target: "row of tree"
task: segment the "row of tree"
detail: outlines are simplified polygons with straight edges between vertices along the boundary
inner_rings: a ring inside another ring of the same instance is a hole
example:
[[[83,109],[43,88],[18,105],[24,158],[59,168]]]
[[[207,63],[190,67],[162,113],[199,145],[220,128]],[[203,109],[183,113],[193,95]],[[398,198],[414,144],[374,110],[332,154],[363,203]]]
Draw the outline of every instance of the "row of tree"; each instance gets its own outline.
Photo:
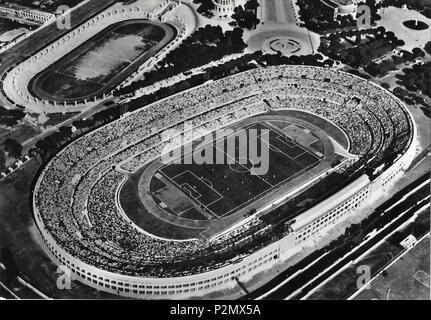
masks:
[[[6,168],[6,156],[5,152],[1,149],[0,150],[0,172],[4,171]]]
[[[319,51],[331,58],[337,60],[339,60],[353,68],[366,67],[376,58],[383,56],[399,46],[404,45],[404,41],[397,38],[393,32],[388,32],[384,31],[384,28],[376,28],[378,29],[357,30],[357,41],[349,41],[348,37],[349,33],[348,32],[344,38],[339,36],[339,34],[323,37],[319,49]],[[367,41],[361,41],[364,36]]]
[[[198,6],[197,12],[209,18],[213,17],[214,15],[213,10],[215,9],[215,5],[213,1],[214,0],[193,0],[194,3],[199,4],[199,8]]]
[[[278,65],[288,64],[289,65],[311,65],[328,67],[333,65],[333,61],[328,59],[324,60],[320,54],[314,55],[285,57],[280,54],[274,55],[263,55],[261,51],[256,52],[244,55],[234,60],[230,60],[223,64],[207,68],[204,72],[193,76],[185,80],[167,87],[162,88],[155,92],[130,101],[121,105],[117,105],[101,111],[88,118],[74,121],[70,127],[61,127],[56,131],[37,142],[34,149],[29,152],[37,151],[45,162],[53,156],[63,147],[68,143],[80,136],[121,117],[124,113],[136,110],[170,95],[186,90],[199,85],[209,80],[216,80],[237,73],[261,66]]]
[[[131,100],[128,104],[128,110],[135,110],[155,101],[165,98],[170,95],[180,92],[201,84],[209,80],[216,80],[220,78],[252,68],[258,67],[252,62],[256,62],[262,66],[277,65],[312,65],[329,67],[333,65],[333,61],[328,59],[324,60],[320,54],[313,55],[295,56],[287,57],[280,54],[272,55],[263,55],[261,51],[246,55],[239,59],[234,60],[218,66],[204,70],[204,72],[200,73],[178,83],[172,85],[166,88],[161,88],[156,92]]]
[[[410,9],[417,11],[421,13],[428,18],[431,18],[431,2],[428,0],[382,0],[377,5],[378,8],[383,8],[392,6],[400,8],[405,5]]]
[[[187,72],[192,69],[220,59],[227,55],[242,52],[246,45],[243,40],[243,30],[239,28],[235,28],[231,31],[224,32],[220,26],[214,26],[208,25],[197,30],[177,48],[168,54],[164,60],[159,63],[156,69],[145,74],[143,80],[136,81],[126,87],[114,92],[114,95],[119,96],[126,94],[135,92],[139,88],[151,85],[158,81],[166,79],[172,76]]]
[[[353,26],[354,24],[352,17],[343,17],[339,20],[335,19],[335,13],[334,9],[330,7],[321,1],[298,0],[297,4],[299,7],[299,17],[304,23],[307,28],[308,29],[320,34],[326,33],[328,30],[343,27]]]
[[[359,9],[355,17],[350,14],[337,15],[335,9],[324,3],[324,1],[318,1],[298,0],[296,4],[300,7],[299,14],[300,18],[308,29],[321,34],[334,31],[341,28],[348,28],[357,29],[357,20],[363,13]],[[370,22],[372,26],[373,24],[382,18],[377,13],[378,8],[376,4],[376,0],[366,0],[357,4],[359,5],[366,5],[370,10]]]
[[[421,93],[431,98],[431,84],[430,80],[431,76],[431,62],[424,64],[415,64],[410,68],[406,68],[402,70],[403,74],[396,75],[397,79],[398,79],[397,83],[401,84],[408,90],[415,92]]]
[[[22,121],[25,116],[25,112],[21,110],[17,109],[7,109],[2,106],[0,106],[0,126],[12,127],[16,125]]]
[[[13,139],[8,138],[3,142],[2,147],[1,149],[0,147],[0,172],[4,171],[6,168],[6,164],[7,156],[17,159],[21,158],[23,149],[22,145],[17,141]]]
[[[22,155],[23,147],[19,142],[13,139],[9,139],[9,138],[5,140],[3,144],[4,150],[9,156],[15,158],[15,159],[19,159]]]
[[[400,53],[400,55],[393,55],[387,59],[380,62],[373,62],[368,65],[363,69],[370,74],[375,77],[382,77],[388,74],[388,72],[397,70],[399,65],[409,62],[413,62],[417,59],[426,56],[423,50],[419,48],[414,48],[411,53],[407,51],[403,50]]]

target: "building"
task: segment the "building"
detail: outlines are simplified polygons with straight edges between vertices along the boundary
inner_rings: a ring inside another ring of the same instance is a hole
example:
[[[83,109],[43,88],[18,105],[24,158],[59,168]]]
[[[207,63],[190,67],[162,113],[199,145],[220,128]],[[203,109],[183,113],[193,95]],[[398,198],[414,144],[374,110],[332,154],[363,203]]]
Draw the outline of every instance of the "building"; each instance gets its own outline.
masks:
[[[334,11],[334,17],[336,17],[340,15],[355,14],[357,10],[357,4],[356,0],[321,0],[323,4],[324,4]]]
[[[409,249],[415,246],[417,242],[417,240],[414,236],[410,234],[411,235],[407,236],[404,240],[403,239],[400,243],[401,246],[408,250]]]
[[[15,20],[22,20],[35,23],[42,24],[52,19],[56,18],[55,14],[38,10],[16,5],[10,4],[2,4],[0,7],[0,15],[6,16],[7,18]]]
[[[246,0],[213,0],[215,7],[214,12],[215,16],[220,17],[230,17],[234,12],[234,8],[241,5],[242,5],[243,7],[246,2]]]
[[[132,117],[145,116],[148,110],[134,110],[127,118],[119,119],[80,138],[61,151],[44,169],[34,187],[33,208],[35,221],[54,261],[69,268],[79,281],[99,290],[128,297],[158,299],[182,299],[209,294],[235,287],[239,281],[246,282],[259,273],[287,260],[307,247],[312,247],[344,222],[350,221],[357,216],[364,207],[376,199],[385,187],[394,183],[412,163],[416,151],[417,129],[411,114],[399,99],[375,84],[355,76],[324,68],[299,66],[279,66],[256,69],[233,75],[227,79],[220,79],[187,92],[187,99],[194,94],[200,97],[202,92],[207,92],[215,97],[220,97],[220,88],[225,88],[224,83],[240,83],[251,78],[244,90],[238,84],[236,100],[254,90],[262,91],[262,85],[266,85],[266,96],[270,97],[273,90],[287,90],[286,79],[293,79],[296,85],[304,75],[311,77],[315,88],[325,88],[327,84],[326,79],[333,78],[331,93],[339,91],[342,96],[344,91],[355,96],[368,96],[368,92],[374,92],[375,96],[385,95],[387,99],[386,107],[393,111],[385,116],[388,121],[394,114],[403,115],[402,120],[409,132],[403,143],[402,154],[388,167],[382,166],[383,171],[372,179],[364,173],[356,179],[331,196],[321,201],[288,221],[288,230],[278,239],[240,255],[236,255],[210,265],[200,265],[197,269],[189,270],[193,254],[187,254],[185,269],[178,272],[169,273],[168,265],[164,264],[163,272],[152,274],[136,269],[128,273],[118,264],[108,267],[102,265],[94,257],[104,257],[111,251],[115,253],[119,245],[106,244],[100,252],[101,242],[97,239],[97,243],[87,236],[85,240],[87,254],[82,254],[82,247],[77,245],[83,240],[77,224],[68,222],[81,221],[82,215],[73,215],[73,210],[59,210],[57,216],[52,209],[55,202],[55,208],[60,206],[71,207],[70,203],[78,204],[75,200],[76,172],[68,176],[67,185],[72,186],[67,190],[50,182],[51,172],[59,172],[55,163],[68,163],[72,148],[81,149],[80,144],[85,144],[90,135],[94,141],[102,141],[95,137],[112,128],[120,128]],[[252,216],[212,239],[222,244],[227,243],[226,232],[241,234],[243,227],[257,217]],[[148,242],[147,250],[155,250],[162,255],[165,247],[169,252],[169,260],[176,253],[172,249],[175,244],[170,240],[157,239],[167,243],[152,248],[155,238]],[[118,207],[118,192],[126,179],[120,177],[117,184],[108,183],[113,186],[106,199],[111,199],[113,211]],[[48,196],[56,193],[51,190],[52,185],[60,192],[64,190],[68,192],[60,202],[46,200]],[[243,113],[243,105],[235,105],[241,112],[238,117],[250,117],[261,113],[263,109],[247,109],[247,114]],[[289,194],[281,194],[279,199],[271,203],[264,203],[259,211],[271,210],[274,206],[283,201]],[[300,89],[303,97],[314,93],[314,89],[308,93],[310,86],[306,84]],[[85,158],[80,158],[82,173],[93,162],[85,163]],[[107,166],[103,163],[93,173],[102,175]],[[204,122],[200,113],[193,112],[192,118]],[[381,132],[380,122],[376,121],[373,132]],[[388,146],[396,139],[395,135],[383,145]],[[116,144],[109,152],[118,156]],[[375,102],[373,107],[383,110],[381,103]],[[82,228],[87,232],[91,232],[92,228],[82,224]],[[182,98],[182,92],[168,99]],[[81,189],[82,194],[88,197],[92,194]],[[124,265],[128,266],[131,259],[125,258]],[[196,99],[196,105],[202,105],[201,99]],[[347,82],[354,83],[354,87],[348,88]],[[377,154],[382,154],[387,148],[383,147]],[[100,216],[108,216],[104,208]],[[166,102],[164,101],[154,102],[154,106]],[[93,155],[88,154],[88,160],[93,161]],[[69,220],[64,223],[57,223],[64,218]],[[352,138],[357,132],[352,127]],[[70,241],[71,235],[75,235],[75,241]],[[344,122],[351,123],[349,116]],[[116,217],[123,216],[119,210],[120,215],[111,214]],[[293,84],[292,95],[296,95]],[[256,80],[260,82],[259,87],[255,84]],[[140,247],[140,252],[148,252]],[[116,135],[122,139],[125,135]],[[177,245],[186,243],[177,241]],[[93,241],[94,251],[90,246]],[[282,109],[289,108],[283,104]],[[87,182],[88,189],[92,184]],[[126,250],[132,251],[129,245]],[[217,126],[224,127],[219,122]]]

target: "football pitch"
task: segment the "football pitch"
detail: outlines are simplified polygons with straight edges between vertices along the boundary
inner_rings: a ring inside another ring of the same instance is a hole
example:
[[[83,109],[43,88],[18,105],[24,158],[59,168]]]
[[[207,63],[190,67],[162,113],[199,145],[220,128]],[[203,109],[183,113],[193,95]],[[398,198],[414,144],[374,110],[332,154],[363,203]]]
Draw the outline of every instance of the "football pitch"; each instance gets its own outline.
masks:
[[[328,130],[329,122],[311,114],[290,110],[285,110],[258,115],[244,119],[225,127],[228,133],[222,135],[218,134],[220,130],[207,134],[200,138],[193,139],[193,143],[175,144],[176,148],[171,148],[170,157],[161,157],[148,163],[143,163],[141,168],[130,174],[124,185],[119,191],[119,205],[121,210],[140,228],[151,234],[170,239],[181,239],[200,238],[206,243],[216,235],[256,213],[265,215],[295,196],[307,190],[315,181],[324,177],[333,164],[336,158],[330,136],[342,137],[341,133],[331,134],[339,129]],[[250,157],[252,141],[257,145],[256,152],[261,159]],[[200,153],[205,155],[205,159],[215,161],[197,162],[194,156]],[[241,132],[247,132],[246,148],[239,137]],[[252,171],[264,163],[267,158],[264,171]],[[249,138],[254,130],[255,140]]]
[[[166,24],[145,20],[129,20],[111,25],[84,43],[33,78],[29,85],[30,91],[40,98],[56,101],[83,100],[102,94],[112,89],[131,74],[148,59],[160,50],[174,38],[175,30]]]
[[[223,164],[219,161],[208,164],[186,164],[185,158],[188,154],[182,154],[181,165],[176,161],[162,166],[153,178],[159,180],[155,187],[151,192],[158,202],[169,208],[179,217],[202,220],[223,218],[245,207],[283,184],[293,181],[318,165],[323,157],[323,146],[318,137],[304,127],[285,121],[277,121],[267,120],[263,122],[255,122],[243,128],[246,133],[253,129],[260,133],[266,130],[269,134],[269,140],[265,142],[260,134],[258,139],[259,152],[262,153],[264,149],[263,144],[267,144],[268,167],[266,173],[259,175],[253,175],[250,169],[254,166],[249,160],[241,161],[240,144],[235,144],[235,152],[234,156],[228,150],[227,137],[223,137],[223,143],[219,140],[214,139],[211,147],[215,158],[216,153],[223,154]]]

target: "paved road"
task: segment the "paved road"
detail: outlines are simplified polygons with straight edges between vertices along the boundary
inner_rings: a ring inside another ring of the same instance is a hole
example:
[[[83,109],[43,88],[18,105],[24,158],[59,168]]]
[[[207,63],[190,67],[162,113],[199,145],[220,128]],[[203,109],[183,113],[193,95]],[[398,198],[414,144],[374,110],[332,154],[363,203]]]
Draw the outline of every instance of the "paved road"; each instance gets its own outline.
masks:
[[[296,17],[294,0],[260,0],[262,7],[262,13],[261,22],[255,30],[247,34],[245,38],[249,51],[254,51],[261,50],[265,53],[272,53],[276,52],[268,47],[269,40],[274,39],[294,40],[298,43],[299,51],[289,52],[285,54],[288,55],[292,54],[299,55],[313,54],[315,49],[320,45],[320,38],[317,34],[309,33],[306,28],[298,26]]]
[[[296,19],[293,7],[292,0],[265,0],[263,4],[264,20],[266,22],[274,22],[281,23],[296,24]]]

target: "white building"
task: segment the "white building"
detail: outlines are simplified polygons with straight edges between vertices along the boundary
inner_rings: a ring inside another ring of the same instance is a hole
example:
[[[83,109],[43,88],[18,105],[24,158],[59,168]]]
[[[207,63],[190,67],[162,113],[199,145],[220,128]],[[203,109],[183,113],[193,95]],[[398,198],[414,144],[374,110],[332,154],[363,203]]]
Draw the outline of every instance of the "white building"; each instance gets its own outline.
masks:
[[[4,15],[11,19],[19,19],[31,22],[41,23],[42,24],[52,19],[56,18],[55,14],[25,7],[16,5],[6,4],[8,5],[0,5],[0,15]]]
[[[215,7],[214,12],[215,16],[220,17],[230,17],[234,12],[234,8],[241,5],[244,6],[247,1],[245,0],[213,0]]]
[[[400,242],[400,245],[406,249],[409,249],[415,246],[417,242],[417,240],[414,236],[410,234],[410,235],[405,238],[405,239]]]
[[[354,14],[357,10],[357,1],[355,0],[321,0],[322,2],[330,8],[334,10],[334,16],[351,14],[354,15]]]

